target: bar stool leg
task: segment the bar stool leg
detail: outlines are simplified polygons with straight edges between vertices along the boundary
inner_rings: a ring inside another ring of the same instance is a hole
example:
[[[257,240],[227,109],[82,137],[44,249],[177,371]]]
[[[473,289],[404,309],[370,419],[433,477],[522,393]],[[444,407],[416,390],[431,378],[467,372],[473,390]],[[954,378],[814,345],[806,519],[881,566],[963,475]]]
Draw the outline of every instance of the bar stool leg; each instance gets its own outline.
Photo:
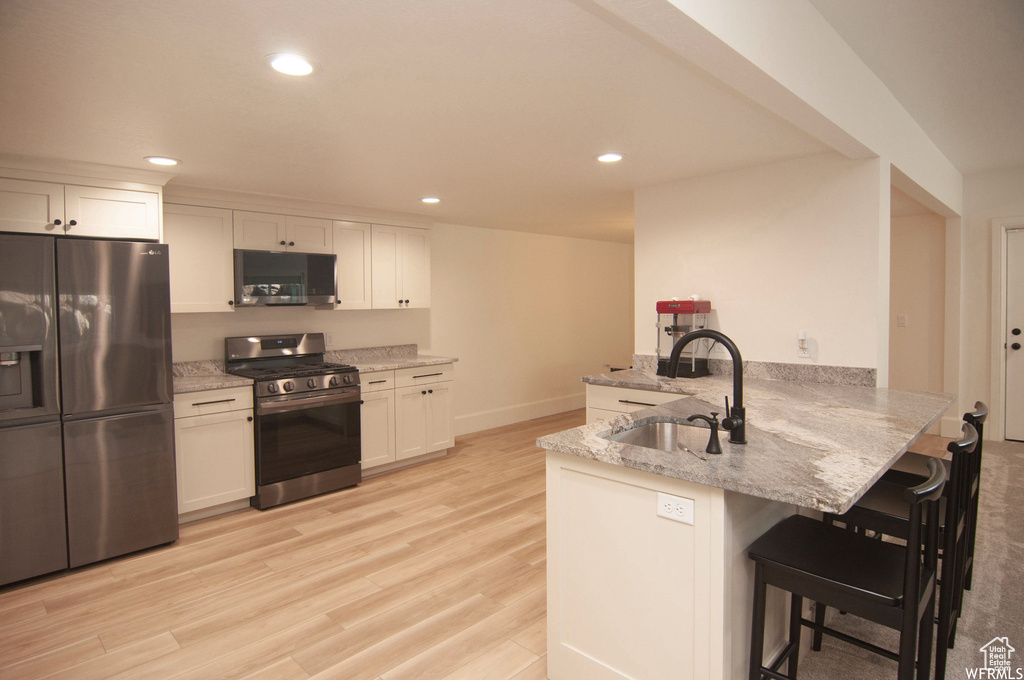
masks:
[[[796,680],[798,668],[798,660],[802,626],[801,621],[803,597],[794,593],[791,596],[791,608],[790,617],[789,640],[790,644],[794,646],[793,650],[788,660],[788,672],[791,679]]]
[[[935,624],[934,626],[936,595],[935,588],[921,618],[919,630],[917,665],[917,680],[926,680],[930,679],[932,652]]]
[[[761,669],[763,662],[764,633],[766,609],[766,596],[767,586],[763,577],[763,566],[755,561],[754,591],[749,671],[749,680],[761,680]]]
[[[815,623],[819,626],[825,625],[824,624],[827,606],[819,602],[815,602]],[[823,637],[823,634],[820,629],[815,629],[812,638],[812,651],[820,651]]]

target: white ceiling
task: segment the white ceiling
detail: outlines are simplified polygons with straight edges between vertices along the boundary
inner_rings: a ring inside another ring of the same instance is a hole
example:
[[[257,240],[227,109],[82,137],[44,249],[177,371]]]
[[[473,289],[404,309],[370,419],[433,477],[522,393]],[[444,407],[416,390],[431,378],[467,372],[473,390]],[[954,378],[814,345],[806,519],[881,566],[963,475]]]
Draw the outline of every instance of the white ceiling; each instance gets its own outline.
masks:
[[[145,154],[169,155],[183,160],[169,186],[192,186],[269,194],[427,217],[435,221],[629,242],[632,238],[634,188],[828,151],[824,145],[700,72],[663,57],[589,11],[590,0],[445,1],[231,0],[1,0],[0,13],[0,153],[142,168]],[[1020,0],[857,0],[812,0],[961,170],[1024,164],[1021,126],[1006,123],[1021,102]],[[293,79],[270,71],[263,60],[271,53],[292,50],[307,54],[321,66],[310,79]],[[619,165],[598,164],[593,157],[611,149],[627,154]],[[427,208],[418,198],[439,195],[443,203]],[[989,8],[976,16],[966,6]]]
[[[172,183],[289,196],[382,210],[429,215],[437,221],[631,242],[633,188],[827,151],[825,146],[702,74],[663,57],[569,0],[518,0],[514,2],[391,0],[382,1],[266,0],[3,0],[0,4],[0,152],[143,168],[145,154],[169,155],[183,160]],[[320,71],[308,79],[292,79],[269,70],[264,56],[287,49],[304,53],[319,63]],[[613,149],[627,154],[616,166],[597,163],[594,156]],[[440,195],[443,203],[427,208],[419,198]]]
[[[1024,0],[809,0],[894,95],[951,162],[963,174],[1024,166]]]

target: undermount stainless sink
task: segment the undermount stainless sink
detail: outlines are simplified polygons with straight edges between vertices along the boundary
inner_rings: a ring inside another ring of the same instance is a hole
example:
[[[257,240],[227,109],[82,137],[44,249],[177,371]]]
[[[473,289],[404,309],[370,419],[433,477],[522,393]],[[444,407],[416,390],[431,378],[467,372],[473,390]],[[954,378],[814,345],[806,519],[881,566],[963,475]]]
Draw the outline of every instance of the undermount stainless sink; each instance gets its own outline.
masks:
[[[606,439],[632,445],[671,452],[678,452],[677,442],[681,442],[685,446],[693,446],[695,437],[707,439],[708,433],[707,429],[674,422],[662,421],[655,421],[619,432],[609,436]]]

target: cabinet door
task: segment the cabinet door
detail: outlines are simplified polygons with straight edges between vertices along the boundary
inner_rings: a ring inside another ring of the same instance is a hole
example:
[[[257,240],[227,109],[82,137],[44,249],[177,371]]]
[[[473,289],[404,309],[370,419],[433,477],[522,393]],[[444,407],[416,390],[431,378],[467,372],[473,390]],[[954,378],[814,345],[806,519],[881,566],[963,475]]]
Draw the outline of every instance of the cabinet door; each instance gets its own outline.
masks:
[[[372,308],[377,309],[391,309],[400,307],[401,271],[399,264],[400,228],[374,224],[371,229]]]
[[[360,412],[361,424],[361,466],[364,471],[373,467],[396,461],[395,422],[395,393],[392,389],[364,394]]]
[[[403,307],[414,308],[425,308],[430,306],[430,231],[422,229],[404,228],[400,231],[401,237],[400,260],[401,266],[399,298],[409,301]]]
[[[245,410],[212,415],[175,419],[178,496],[178,513],[181,514],[252,496],[255,492],[253,425],[251,411]]]
[[[396,405],[396,459],[400,460],[417,456],[427,453],[426,433],[427,429],[427,395],[426,388],[415,386],[395,389]]]
[[[160,201],[157,193],[84,186],[66,185],[65,190],[66,235],[123,239],[160,240]]]
[[[371,230],[369,224],[344,221],[334,221],[334,249],[337,259],[337,284],[338,292],[336,309],[368,309],[372,308],[371,285]]]
[[[234,247],[238,249],[272,251],[284,251],[287,247],[287,234],[286,217],[281,215],[240,211],[233,211],[233,221]]]
[[[232,211],[222,209],[164,204],[164,240],[169,246],[171,312],[175,313],[188,312],[218,312],[233,311],[233,242]]]
[[[307,253],[333,253],[333,224],[331,220],[314,218],[291,216],[285,216],[287,249]]]
[[[62,234],[64,219],[64,186],[60,184],[8,179],[0,179],[0,231],[52,234]],[[54,223],[59,222],[60,226]]]
[[[454,431],[451,382],[440,382],[427,387],[427,453],[454,447]]]

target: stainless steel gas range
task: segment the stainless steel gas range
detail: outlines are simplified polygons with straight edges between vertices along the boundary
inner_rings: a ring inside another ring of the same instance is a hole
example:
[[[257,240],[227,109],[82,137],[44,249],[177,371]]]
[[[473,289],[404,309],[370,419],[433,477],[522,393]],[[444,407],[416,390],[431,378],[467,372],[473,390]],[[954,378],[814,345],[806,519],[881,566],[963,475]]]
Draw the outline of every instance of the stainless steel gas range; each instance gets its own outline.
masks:
[[[361,481],[360,392],[358,370],[351,365],[324,363],[325,342],[323,333],[309,333],[225,338],[225,362],[227,372],[254,379],[256,447],[256,493],[250,504],[262,509],[355,485]]]

